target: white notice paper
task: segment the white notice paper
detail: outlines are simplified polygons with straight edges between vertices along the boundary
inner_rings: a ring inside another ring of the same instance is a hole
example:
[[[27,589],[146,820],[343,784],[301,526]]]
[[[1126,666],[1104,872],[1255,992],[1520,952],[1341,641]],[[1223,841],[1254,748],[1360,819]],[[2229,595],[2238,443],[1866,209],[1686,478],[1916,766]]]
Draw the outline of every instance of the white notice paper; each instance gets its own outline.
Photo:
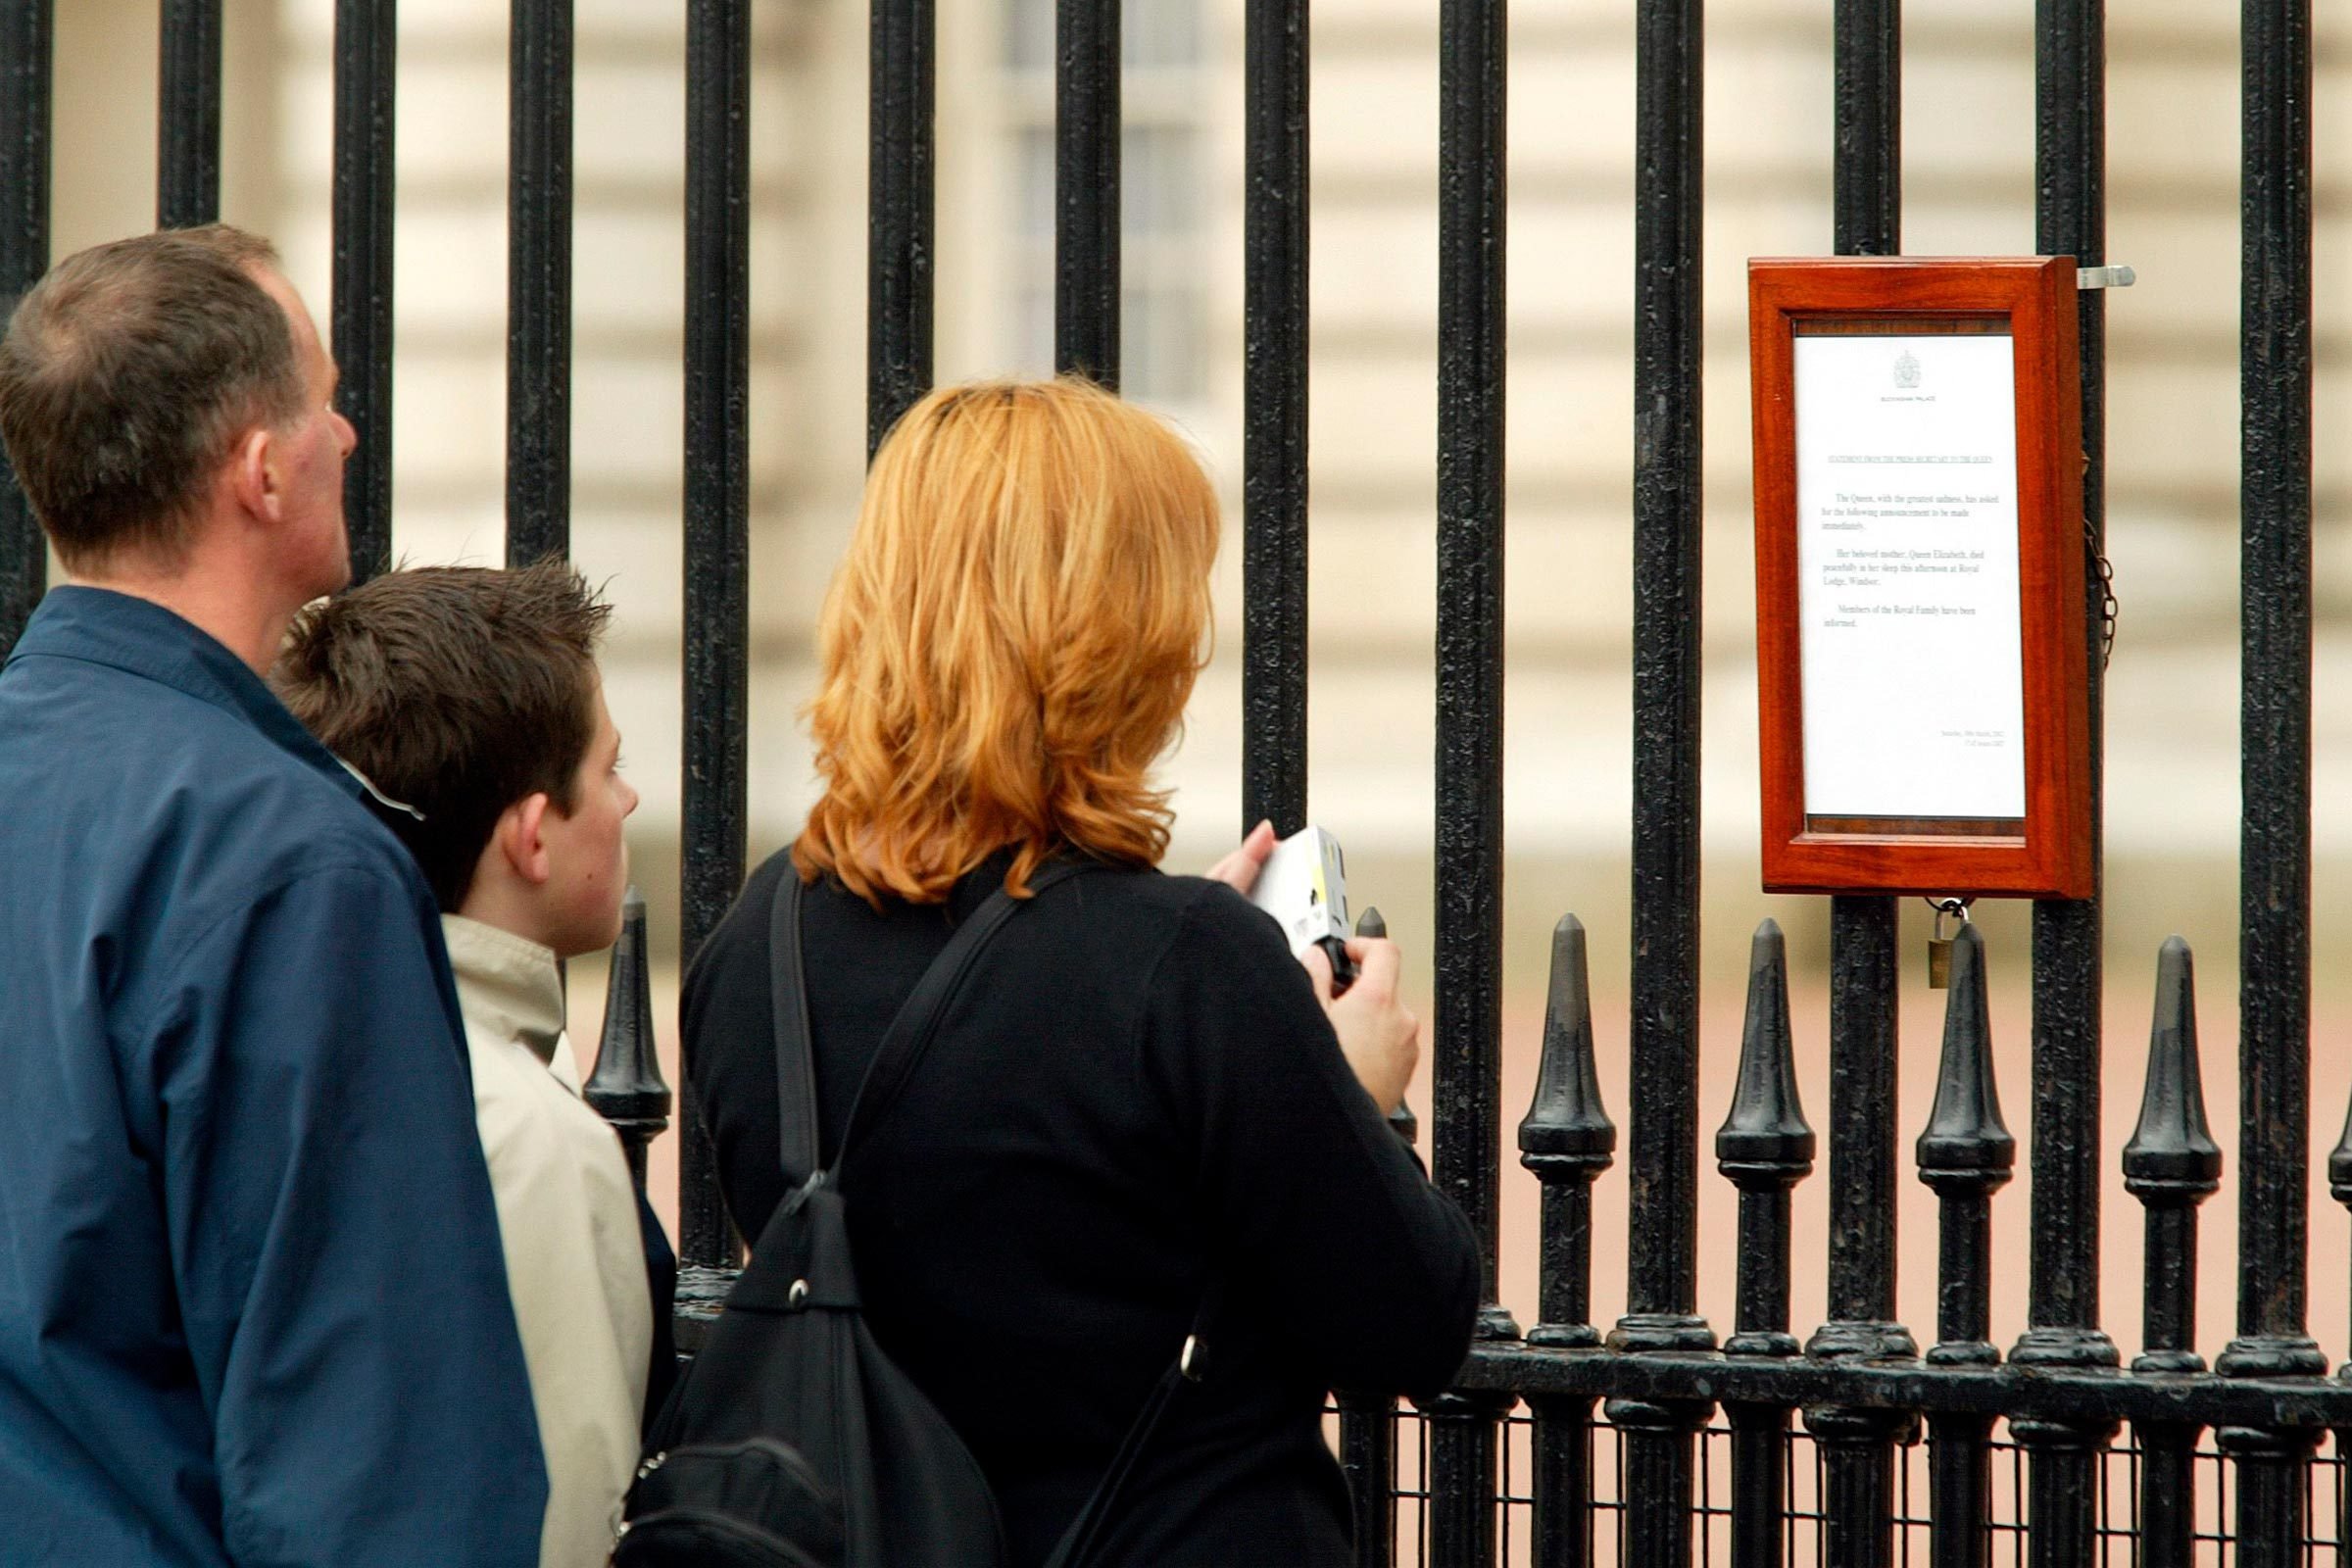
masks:
[[[1805,810],[1811,816],[2021,818],[2026,814],[2013,343],[2009,335],[1805,335],[1794,338],[1795,449]]]

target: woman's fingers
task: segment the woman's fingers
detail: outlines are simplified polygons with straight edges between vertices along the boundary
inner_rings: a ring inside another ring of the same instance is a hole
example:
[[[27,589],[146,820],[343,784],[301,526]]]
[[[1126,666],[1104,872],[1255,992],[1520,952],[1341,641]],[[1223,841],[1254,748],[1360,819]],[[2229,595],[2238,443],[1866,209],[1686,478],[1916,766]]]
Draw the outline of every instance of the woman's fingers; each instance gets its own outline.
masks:
[[[1306,969],[1318,1001],[1328,1012],[1334,1003],[1334,978],[1332,966],[1328,956],[1319,944],[1310,946],[1300,961]]]
[[[1358,967],[1358,977],[1344,996],[1333,1003],[1327,994],[1329,968],[1319,948],[1309,954],[1308,964],[1349,1065],[1378,1107],[1385,1113],[1400,1102],[1418,1059],[1417,1020],[1396,995],[1402,957],[1395,943],[1383,939],[1356,938],[1346,945]]]
[[[1371,984],[1376,995],[1386,997],[1396,990],[1400,977],[1401,962],[1400,950],[1389,939],[1357,936],[1346,940],[1346,951],[1357,968],[1356,986]]]
[[[1248,897],[1275,845],[1274,830],[1270,820],[1261,820],[1245,838],[1241,845],[1211,865],[1204,874],[1208,879],[1223,882]]]

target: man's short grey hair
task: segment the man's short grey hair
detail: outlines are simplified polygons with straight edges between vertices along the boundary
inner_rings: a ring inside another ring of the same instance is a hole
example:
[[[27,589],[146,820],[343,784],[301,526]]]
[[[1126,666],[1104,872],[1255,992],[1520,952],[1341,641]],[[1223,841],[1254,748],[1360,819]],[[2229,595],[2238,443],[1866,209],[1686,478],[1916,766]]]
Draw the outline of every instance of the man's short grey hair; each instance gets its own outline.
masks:
[[[15,475],[62,560],[72,568],[103,565],[128,554],[169,565],[180,560],[209,483],[240,435],[257,426],[281,425],[300,413],[307,390],[287,313],[255,277],[258,270],[278,269],[277,255],[267,239],[218,224],[137,236],[87,249],[60,262],[19,302],[0,346],[0,434]]]

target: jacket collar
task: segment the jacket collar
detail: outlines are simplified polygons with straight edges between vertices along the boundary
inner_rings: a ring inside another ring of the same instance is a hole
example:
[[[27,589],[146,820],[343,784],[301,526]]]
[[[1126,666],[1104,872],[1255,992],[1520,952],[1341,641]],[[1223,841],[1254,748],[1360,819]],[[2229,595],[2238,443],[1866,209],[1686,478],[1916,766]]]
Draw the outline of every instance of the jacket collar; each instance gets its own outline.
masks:
[[[467,1028],[496,1040],[519,1042],[577,1093],[577,1076],[567,1051],[561,1050],[564,1033],[564,998],[562,974],[555,953],[546,947],[497,927],[460,915],[442,915],[445,940]]]
[[[304,728],[255,672],[221,643],[174,612],[144,599],[111,590],[63,584],[48,591],[7,659],[10,665],[26,657],[45,656],[95,663],[142,676],[229,712],[364,803],[369,798],[364,783]]]

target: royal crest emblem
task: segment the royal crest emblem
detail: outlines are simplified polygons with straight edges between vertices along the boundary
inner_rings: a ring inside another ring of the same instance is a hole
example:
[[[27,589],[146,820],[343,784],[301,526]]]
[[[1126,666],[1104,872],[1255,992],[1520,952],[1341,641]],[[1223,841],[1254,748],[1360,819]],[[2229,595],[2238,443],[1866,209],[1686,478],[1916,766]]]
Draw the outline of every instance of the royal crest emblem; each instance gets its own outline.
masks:
[[[1892,376],[1894,385],[1898,388],[1907,390],[1918,387],[1921,381],[1921,365],[1907,349],[1899,354],[1893,365]]]

